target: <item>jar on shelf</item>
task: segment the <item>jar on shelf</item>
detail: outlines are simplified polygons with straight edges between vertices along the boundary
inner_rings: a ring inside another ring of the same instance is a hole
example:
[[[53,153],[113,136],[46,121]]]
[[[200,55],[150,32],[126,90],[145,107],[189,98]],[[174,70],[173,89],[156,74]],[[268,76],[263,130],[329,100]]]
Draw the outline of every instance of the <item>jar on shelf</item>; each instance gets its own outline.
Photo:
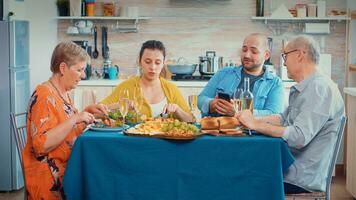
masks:
[[[307,4],[307,13],[308,17],[316,17],[317,15],[317,5],[315,4]]]
[[[307,15],[307,13],[306,4],[296,4],[297,16],[298,17],[306,17]]]
[[[86,5],[86,16],[95,16],[95,4],[97,3],[93,2],[87,2]]]
[[[115,4],[113,3],[104,3],[104,13],[103,11],[104,15],[105,16],[114,16],[115,14]]]

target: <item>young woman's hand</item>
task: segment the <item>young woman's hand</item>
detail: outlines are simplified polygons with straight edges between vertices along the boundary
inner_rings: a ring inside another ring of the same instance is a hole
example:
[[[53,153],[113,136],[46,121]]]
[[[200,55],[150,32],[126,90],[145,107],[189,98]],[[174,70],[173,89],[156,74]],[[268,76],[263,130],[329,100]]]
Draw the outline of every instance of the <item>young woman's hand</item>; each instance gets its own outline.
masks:
[[[194,117],[190,113],[186,112],[180,107],[176,104],[166,104],[164,108],[162,113],[173,114],[182,121],[189,122],[193,122],[195,121]]]
[[[168,114],[172,113],[174,114],[181,110],[181,108],[176,104],[166,104],[164,108],[162,113],[166,113]]]
[[[108,114],[108,107],[106,105],[102,104],[93,104],[88,106],[83,110],[90,113],[98,117],[107,116]]]

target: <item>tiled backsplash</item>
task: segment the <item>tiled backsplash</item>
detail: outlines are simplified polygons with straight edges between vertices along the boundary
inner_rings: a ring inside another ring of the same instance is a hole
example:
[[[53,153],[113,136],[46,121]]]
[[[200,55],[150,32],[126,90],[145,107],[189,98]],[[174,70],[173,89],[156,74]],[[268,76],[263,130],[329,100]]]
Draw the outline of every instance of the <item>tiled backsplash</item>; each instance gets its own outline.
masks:
[[[134,6],[139,7],[140,16],[147,16],[152,18],[140,22],[139,27],[140,29],[138,33],[119,33],[111,32],[111,25],[116,25],[116,21],[94,21],[98,28],[98,48],[100,55],[98,59],[92,59],[92,63],[94,67],[101,67],[103,63],[101,53],[101,35],[100,26],[105,25],[109,26],[108,43],[110,50],[110,57],[114,64],[119,65],[121,72],[128,74],[136,72],[138,54],[142,43],[147,40],[152,39],[161,40],[165,45],[167,49],[167,59],[177,59],[182,56],[192,63],[199,63],[198,57],[204,55],[206,50],[215,50],[219,56],[224,56],[224,63],[231,61],[240,64],[239,53],[244,37],[250,33],[255,32],[263,33],[273,37],[272,62],[276,67],[278,71],[282,39],[300,34],[297,23],[286,23],[287,31],[281,35],[275,36],[272,31],[261,21],[252,21],[250,18],[255,15],[255,1],[237,0],[224,1],[222,0],[208,0],[204,1],[190,0],[154,0],[150,1],[140,0],[123,0],[118,3],[122,6]],[[321,41],[321,37],[325,37],[325,53],[332,54],[332,79],[339,84],[340,89],[344,86],[345,69],[346,27],[346,21],[342,22],[331,22],[332,29],[331,34],[322,36],[318,35],[313,36],[319,41]],[[87,40],[93,45],[93,36],[70,36],[66,34],[67,27],[71,24],[70,20],[58,20],[58,37],[60,41],[65,40]],[[328,7],[346,6],[346,1],[338,1],[338,5],[330,0],[326,3]],[[265,0],[265,13],[269,13],[269,0]],[[279,2],[273,1],[274,5]]]

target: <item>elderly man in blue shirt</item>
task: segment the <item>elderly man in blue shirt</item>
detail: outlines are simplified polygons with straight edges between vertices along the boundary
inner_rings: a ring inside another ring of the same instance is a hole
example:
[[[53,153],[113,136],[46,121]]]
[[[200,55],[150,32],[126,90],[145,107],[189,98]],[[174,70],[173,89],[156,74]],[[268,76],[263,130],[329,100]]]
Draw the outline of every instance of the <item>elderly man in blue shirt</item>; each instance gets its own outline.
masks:
[[[285,189],[285,193],[301,193],[319,191],[325,192],[326,186],[328,165],[331,161],[333,152],[337,138],[337,130],[340,124],[341,119],[344,115],[344,105],[342,97],[336,84],[329,78],[317,70],[320,55],[319,46],[312,38],[305,36],[299,36],[289,42],[285,48],[282,54],[289,77],[298,83],[291,87],[289,98],[289,105],[285,111],[279,115],[273,115],[256,118],[248,110],[238,113],[237,116],[241,123],[247,127],[269,136],[276,137],[282,137],[287,143],[296,160],[284,175]]]
[[[198,108],[201,110],[202,116],[232,116],[235,114],[232,103],[217,96],[218,91],[233,96],[236,89],[244,89],[243,81],[246,76],[250,79],[250,90],[253,94],[254,98],[254,108],[253,113],[256,115],[267,115],[282,112],[284,99],[284,93],[281,79],[264,68],[264,61],[269,58],[270,54],[267,37],[258,33],[254,33],[247,36],[244,40],[240,56],[242,65],[238,67],[226,67],[218,71],[210,80],[198,97]]]

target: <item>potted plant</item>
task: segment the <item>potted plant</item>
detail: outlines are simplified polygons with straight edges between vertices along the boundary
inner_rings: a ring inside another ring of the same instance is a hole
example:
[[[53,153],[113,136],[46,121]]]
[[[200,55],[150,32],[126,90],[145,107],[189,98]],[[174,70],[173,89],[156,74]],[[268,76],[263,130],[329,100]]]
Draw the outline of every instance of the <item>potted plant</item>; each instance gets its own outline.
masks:
[[[69,0],[57,0],[56,2],[58,10],[59,17],[60,16],[69,16]]]

